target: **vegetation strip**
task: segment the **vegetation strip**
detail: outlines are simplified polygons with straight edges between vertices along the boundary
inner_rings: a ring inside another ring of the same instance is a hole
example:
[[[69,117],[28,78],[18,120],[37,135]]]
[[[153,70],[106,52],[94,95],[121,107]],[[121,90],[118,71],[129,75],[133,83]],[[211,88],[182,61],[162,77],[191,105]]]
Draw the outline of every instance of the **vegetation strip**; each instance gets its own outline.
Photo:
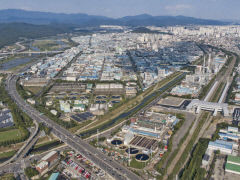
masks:
[[[191,139],[184,150],[184,151],[181,156],[177,163],[176,164],[172,172],[168,177],[169,180],[172,180],[182,167],[184,164],[189,154],[192,150],[194,144],[198,136],[203,125],[208,118],[210,114],[209,112],[204,112],[202,116],[200,118],[198,125],[195,130],[193,134],[192,133],[192,137]]]

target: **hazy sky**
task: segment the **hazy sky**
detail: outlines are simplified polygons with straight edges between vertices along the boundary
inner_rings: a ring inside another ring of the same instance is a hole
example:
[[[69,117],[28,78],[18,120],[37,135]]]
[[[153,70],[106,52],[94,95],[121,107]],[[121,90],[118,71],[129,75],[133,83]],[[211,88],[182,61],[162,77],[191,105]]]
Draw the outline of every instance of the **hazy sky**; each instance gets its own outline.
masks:
[[[141,14],[145,13],[153,15],[181,15],[197,17],[201,18],[222,19],[240,19],[240,0],[0,0],[0,9],[10,9],[8,8],[31,10],[54,12],[73,13],[85,13],[93,15],[102,15],[110,17],[120,17],[130,15],[134,15]]]

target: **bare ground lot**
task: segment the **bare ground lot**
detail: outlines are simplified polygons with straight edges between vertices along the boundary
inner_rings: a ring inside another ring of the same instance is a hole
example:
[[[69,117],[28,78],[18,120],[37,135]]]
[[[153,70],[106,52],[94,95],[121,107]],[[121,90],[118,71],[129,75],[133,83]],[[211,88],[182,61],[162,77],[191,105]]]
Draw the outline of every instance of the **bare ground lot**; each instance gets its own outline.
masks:
[[[238,180],[240,179],[240,175],[238,175],[231,173],[225,172],[224,167],[226,160],[225,161],[226,157],[227,156],[220,156],[219,158],[218,156],[215,164],[214,172],[212,176],[212,179],[215,180]]]
[[[176,109],[161,107],[163,111],[174,113],[180,113],[185,115],[185,120],[182,126],[181,127],[176,133],[173,137],[172,146],[172,150],[168,157],[167,158],[165,162],[164,167],[165,167],[167,162],[171,156],[175,149],[177,149],[179,144],[181,140],[187,132],[189,129],[191,125],[195,119],[196,116],[192,113],[181,111]]]

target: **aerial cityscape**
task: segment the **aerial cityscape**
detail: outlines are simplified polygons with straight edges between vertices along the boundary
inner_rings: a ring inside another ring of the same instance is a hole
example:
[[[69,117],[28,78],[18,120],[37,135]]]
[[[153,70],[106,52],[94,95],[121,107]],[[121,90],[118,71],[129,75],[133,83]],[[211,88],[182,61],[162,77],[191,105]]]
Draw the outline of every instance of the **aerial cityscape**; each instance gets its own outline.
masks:
[[[185,0],[160,1],[154,0],[148,2],[140,0],[117,0],[113,3],[108,0],[99,1],[95,0],[71,0],[67,3],[63,0],[54,0],[50,3],[45,0],[33,2],[29,0],[3,0],[0,4],[0,180],[161,180],[240,180],[240,14],[238,8],[240,4],[237,0],[203,0],[202,3]]]

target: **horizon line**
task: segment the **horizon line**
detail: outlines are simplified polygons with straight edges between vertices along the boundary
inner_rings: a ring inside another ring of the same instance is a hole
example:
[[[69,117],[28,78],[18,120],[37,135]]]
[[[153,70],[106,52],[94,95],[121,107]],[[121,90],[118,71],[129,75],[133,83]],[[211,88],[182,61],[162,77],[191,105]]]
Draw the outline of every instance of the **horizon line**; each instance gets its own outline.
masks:
[[[104,15],[94,14],[85,13],[79,12],[74,12],[70,13],[66,12],[57,12],[41,10],[33,10],[18,8],[20,9],[13,8],[9,8],[1,9],[0,7],[0,11],[13,10],[19,10],[28,12],[32,12],[47,13],[57,14],[72,15],[82,14],[90,16],[96,16],[109,18],[114,19],[120,19],[126,17],[131,17],[143,15],[147,15],[153,17],[159,17],[163,16],[168,17],[180,17],[178,16],[194,18],[199,19],[208,20],[225,21],[240,21],[237,19],[222,19],[208,18],[204,18],[191,16],[181,15],[182,14],[176,15],[166,15],[168,14],[162,15],[153,15],[149,13],[144,13],[133,15],[126,15],[118,17],[112,17]]]

